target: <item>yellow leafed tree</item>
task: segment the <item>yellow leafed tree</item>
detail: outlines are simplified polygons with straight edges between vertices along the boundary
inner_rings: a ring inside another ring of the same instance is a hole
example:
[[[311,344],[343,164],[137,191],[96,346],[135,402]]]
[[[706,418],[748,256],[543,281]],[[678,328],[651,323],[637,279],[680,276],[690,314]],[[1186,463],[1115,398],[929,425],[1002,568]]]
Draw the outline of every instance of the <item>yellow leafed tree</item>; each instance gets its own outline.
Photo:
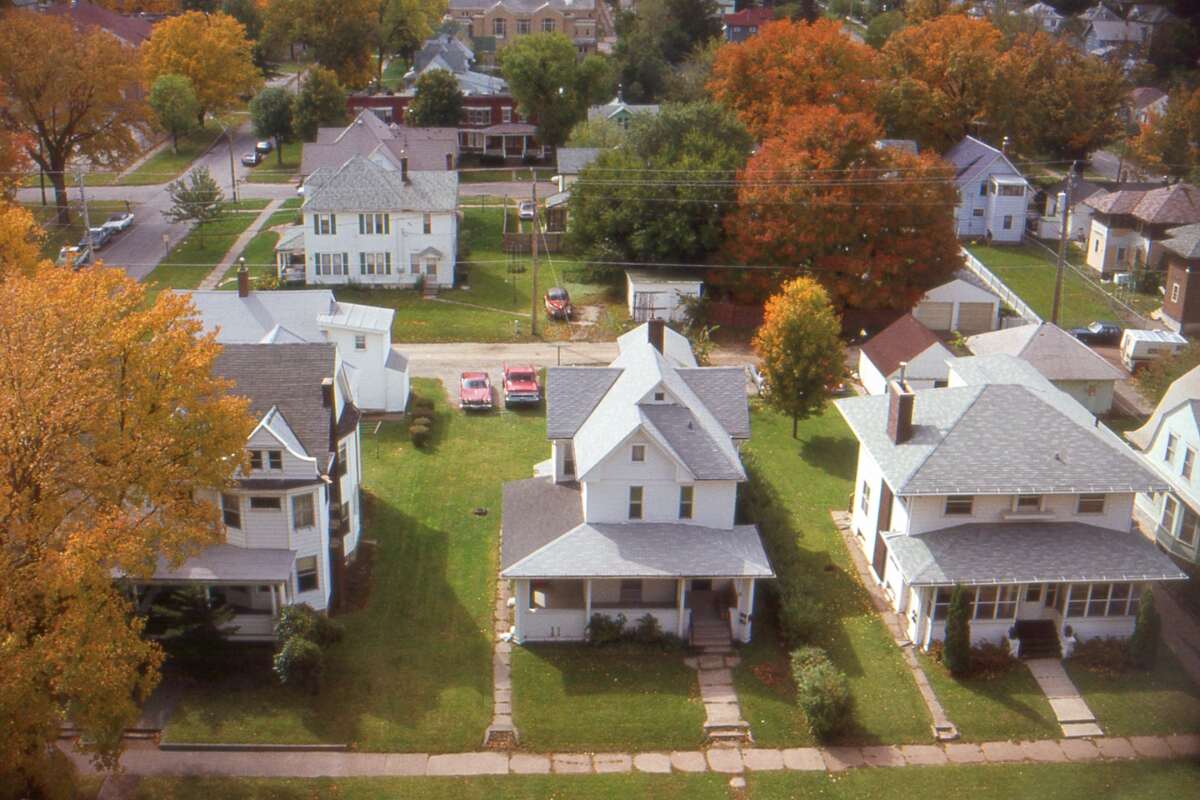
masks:
[[[162,654],[157,645],[141,637],[142,624],[113,575],[149,576],[160,554],[173,563],[220,537],[220,516],[212,504],[195,501],[197,490],[222,488],[241,464],[245,439],[252,427],[245,400],[228,394],[229,384],[212,376],[212,364],[220,348],[195,320],[188,300],[167,291],[147,306],[143,288],[118,270],[96,267],[74,272],[43,264],[19,264],[0,279],[0,442],[0,686],[0,797],[49,796],[64,771],[55,764],[53,744],[61,723],[68,718],[82,731],[81,743],[102,765],[111,766],[119,753],[121,731],[137,717],[137,703],[156,685]]]
[[[244,26],[231,16],[221,13],[206,14],[193,11],[165,19],[155,24],[150,37],[142,46],[142,63],[147,85],[163,74],[183,75],[191,80],[200,104],[200,123],[207,113],[218,113],[234,106],[240,97],[254,92],[261,83],[261,75],[253,63],[252,44],[247,37]]]
[[[41,260],[40,251],[41,244],[45,237],[44,231],[37,225],[31,213],[26,209],[11,203],[1,203],[0,208],[0,281],[11,273],[19,271],[30,275]]]

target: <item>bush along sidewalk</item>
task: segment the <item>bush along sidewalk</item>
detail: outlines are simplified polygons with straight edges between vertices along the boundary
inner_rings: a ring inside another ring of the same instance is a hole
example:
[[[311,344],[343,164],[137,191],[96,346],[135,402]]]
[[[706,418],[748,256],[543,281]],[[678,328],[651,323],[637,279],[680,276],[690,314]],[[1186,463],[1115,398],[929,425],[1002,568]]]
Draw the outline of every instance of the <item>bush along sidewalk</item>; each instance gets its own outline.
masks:
[[[823,741],[848,728],[852,718],[852,699],[846,676],[832,664],[824,650],[818,647],[806,646],[793,651],[790,659],[791,675],[797,689],[797,702],[804,713],[813,736]]]
[[[324,673],[324,650],[342,639],[344,631],[340,624],[317,612],[306,604],[283,607],[275,629],[276,639],[281,644],[273,660],[273,670],[282,684],[301,688],[316,695],[321,689]]]

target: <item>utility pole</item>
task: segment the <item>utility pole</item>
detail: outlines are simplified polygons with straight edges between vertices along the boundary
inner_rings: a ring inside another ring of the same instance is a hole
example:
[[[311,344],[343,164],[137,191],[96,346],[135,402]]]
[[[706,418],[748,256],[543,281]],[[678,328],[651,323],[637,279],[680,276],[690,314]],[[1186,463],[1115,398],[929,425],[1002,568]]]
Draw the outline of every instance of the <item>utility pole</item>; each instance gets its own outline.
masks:
[[[1056,325],[1058,324],[1065,265],[1067,241],[1069,236],[1069,216],[1077,163],[1073,161],[1068,171],[1066,188],[1061,210],[1060,233],[1056,267],[1056,272],[1051,317],[1051,322]]]
[[[232,132],[231,128],[227,127],[225,129],[228,147],[230,165],[231,185],[231,192],[234,204],[238,202],[237,187],[237,182],[233,147]]]
[[[538,314],[538,215],[536,188],[536,173],[533,167],[530,167],[530,174],[532,191],[533,213],[533,230],[531,236],[531,256],[532,260],[531,273],[532,280],[531,293],[531,335],[537,336],[538,328],[537,324]]]
[[[81,170],[76,173],[80,194],[85,232],[85,239],[91,244],[90,235],[90,218],[85,193],[84,174]]]
[[[42,141],[39,136],[39,182],[41,194],[41,205],[44,206],[47,204],[46,196],[45,175],[45,171],[42,165],[44,161],[44,154]]]

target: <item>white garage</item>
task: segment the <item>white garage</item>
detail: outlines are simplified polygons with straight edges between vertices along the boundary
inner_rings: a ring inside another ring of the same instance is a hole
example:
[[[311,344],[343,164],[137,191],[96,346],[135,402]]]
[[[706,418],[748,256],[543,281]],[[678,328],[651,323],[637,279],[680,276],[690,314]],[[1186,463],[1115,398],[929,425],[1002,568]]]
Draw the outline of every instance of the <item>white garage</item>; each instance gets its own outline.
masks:
[[[685,320],[687,298],[700,298],[703,293],[703,280],[694,273],[683,271],[657,270],[627,270],[627,301],[630,318],[639,323],[654,319],[676,322]]]
[[[990,292],[963,279],[957,278],[949,282],[930,290],[912,310],[912,315],[929,329],[938,332],[958,331],[966,335],[995,330],[999,325],[1000,299]]]

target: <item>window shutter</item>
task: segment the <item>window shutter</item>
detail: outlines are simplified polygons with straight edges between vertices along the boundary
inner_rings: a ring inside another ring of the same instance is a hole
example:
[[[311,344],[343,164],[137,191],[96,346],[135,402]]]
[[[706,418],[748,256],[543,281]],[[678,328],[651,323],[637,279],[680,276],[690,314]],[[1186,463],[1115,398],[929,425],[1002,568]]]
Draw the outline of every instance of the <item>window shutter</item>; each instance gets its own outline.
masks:
[[[390,251],[385,253],[385,273],[389,275],[391,274],[392,262],[392,255]]]
[[[336,214],[329,214],[330,224],[330,233],[336,235],[337,231],[336,226]]]
[[[316,236],[320,234],[320,214],[314,214],[312,220],[313,218],[313,232]]]
[[[348,275],[348,263],[349,265],[348,253],[343,252],[342,255],[342,270],[341,274]]]
[[[359,234],[361,235],[366,233],[366,219],[365,215],[360,213],[358,217]]]
[[[390,214],[383,214],[383,234],[390,234]]]
[[[365,275],[366,273],[366,252],[360,252],[360,274]]]

